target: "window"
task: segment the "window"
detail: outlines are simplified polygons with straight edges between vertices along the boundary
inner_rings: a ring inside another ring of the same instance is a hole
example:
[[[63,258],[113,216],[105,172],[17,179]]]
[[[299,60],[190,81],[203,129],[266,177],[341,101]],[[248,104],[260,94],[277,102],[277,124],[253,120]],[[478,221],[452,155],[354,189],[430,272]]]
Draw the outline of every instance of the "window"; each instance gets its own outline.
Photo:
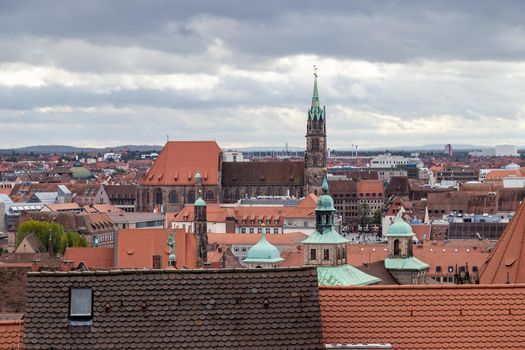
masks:
[[[174,191],[170,191],[168,197],[168,202],[171,203],[177,203],[178,201],[178,199],[177,192],[173,190]]]
[[[70,305],[69,318],[77,320],[87,320],[91,319],[92,315],[92,290],[89,288],[70,288]]]
[[[270,232],[270,228],[266,228],[265,231],[268,235]]]
[[[279,233],[279,229],[278,228],[274,228],[273,233],[275,234]]]
[[[242,250],[242,252],[246,252],[247,251],[246,247],[243,247]]]
[[[249,228],[249,233],[253,234],[254,232],[254,228]]]
[[[448,271],[449,273],[453,273],[454,271],[454,270],[453,266],[448,266]]]
[[[258,220],[258,224],[262,224],[262,220]]]
[[[274,220],[274,224],[277,225],[279,224],[279,220]]]
[[[246,224],[246,220],[242,220],[242,224]]]
[[[241,228],[241,233],[246,233],[246,228],[242,227],[244,228]]]
[[[257,233],[262,233],[262,228],[257,228]]]
[[[270,225],[271,221],[270,220],[266,220],[266,225]]]
[[[329,249],[324,249],[323,252],[323,260],[329,260],[330,256],[330,252]]]
[[[460,266],[459,271],[459,272],[464,273],[466,269],[465,270],[465,266]]]
[[[477,266],[473,266],[472,269],[472,271],[476,273],[477,271],[478,273],[478,267]]]
[[[441,273],[442,269],[441,266],[436,266],[436,273]]]
[[[254,220],[250,220],[250,224],[254,224]]]
[[[310,260],[316,260],[316,249],[311,249],[310,252]]]
[[[306,220],[303,224],[304,227],[308,227],[308,223]]]

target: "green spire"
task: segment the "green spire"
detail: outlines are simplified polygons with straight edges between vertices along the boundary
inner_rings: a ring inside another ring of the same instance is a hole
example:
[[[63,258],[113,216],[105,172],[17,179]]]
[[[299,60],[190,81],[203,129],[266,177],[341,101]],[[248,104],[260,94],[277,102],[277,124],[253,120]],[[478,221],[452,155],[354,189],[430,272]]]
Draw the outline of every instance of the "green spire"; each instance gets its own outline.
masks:
[[[200,197],[195,201],[194,205],[197,206],[206,206],[206,202],[202,199],[202,196],[198,196]]]
[[[318,88],[317,81],[317,67],[314,66],[314,86],[312,98],[312,103],[310,108],[308,111],[308,119],[317,120],[323,120],[324,118],[324,109],[320,107]]]
[[[329,187],[328,184],[327,177],[326,173],[325,173],[322,184],[321,189],[322,187],[323,194],[328,194]]]

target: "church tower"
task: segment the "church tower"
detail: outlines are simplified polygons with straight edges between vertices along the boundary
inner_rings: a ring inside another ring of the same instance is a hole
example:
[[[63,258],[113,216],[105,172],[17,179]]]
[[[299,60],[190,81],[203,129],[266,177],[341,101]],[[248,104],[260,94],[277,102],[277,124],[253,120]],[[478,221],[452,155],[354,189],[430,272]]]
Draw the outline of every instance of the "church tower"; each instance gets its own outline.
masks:
[[[308,111],[307,129],[306,138],[305,167],[305,177],[304,181],[306,189],[305,194],[313,193],[317,195],[321,195],[321,186],[323,179],[324,170],[326,166],[327,155],[326,132],[326,118],[325,107],[320,107],[317,83],[317,74],[315,71],[314,76],[314,86],[311,106]]]
[[[197,254],[202,267],[207,261],[208,242],[207,227],[207,212],[206,203],[201,196],[195,201],[194,206],[194,231],[197,238]]]

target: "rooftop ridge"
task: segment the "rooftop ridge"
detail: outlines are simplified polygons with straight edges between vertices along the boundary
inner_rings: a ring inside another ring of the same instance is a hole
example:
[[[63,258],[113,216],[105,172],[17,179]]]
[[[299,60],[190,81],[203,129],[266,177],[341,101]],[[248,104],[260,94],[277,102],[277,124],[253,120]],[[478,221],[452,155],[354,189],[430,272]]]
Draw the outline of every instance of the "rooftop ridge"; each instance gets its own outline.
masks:
[[[410,290],[441,289],[439,290],[448,289],[514,289],[525,289],[525,283],[521,284],[474,284],[452,285],[447,284],[409,285],[379,285],[357,286],[319,286],[320,289],[327,290]]]
[[[285,267],[263,268],[251,269],[253,268],[223,268],[201,269],[180,269],[176,270],[170,269],[119,269],[107,270],[85,271],[50,271],[28,272],[28,275],[32,277],[44,277],[53,276],[57,277],[80,276],[111,275],[151,274],[162,274],[167,273],[171,274],[212,273],[257,273],[265,271],[272,272],[302,271],[315,270],[315,266],[300,266],[298,267]]]

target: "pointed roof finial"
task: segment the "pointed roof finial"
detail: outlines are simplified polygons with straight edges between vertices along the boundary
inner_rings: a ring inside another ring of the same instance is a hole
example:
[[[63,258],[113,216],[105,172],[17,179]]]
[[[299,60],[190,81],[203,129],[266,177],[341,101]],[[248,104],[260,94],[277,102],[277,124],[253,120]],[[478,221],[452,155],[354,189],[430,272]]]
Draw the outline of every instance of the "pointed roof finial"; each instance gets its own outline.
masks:
[[[319,97],[317,83],[317,76],[318,78],[317,71],[317,67],[318,66],[314,65],[314,87],[312,99],[312,107],[318,107],[320,106],[319,101]]]
[[[329,189],[329,185],[328,184],[326,171],[325,171],[321,188],[322,188],[323,194],[328,194]]]

